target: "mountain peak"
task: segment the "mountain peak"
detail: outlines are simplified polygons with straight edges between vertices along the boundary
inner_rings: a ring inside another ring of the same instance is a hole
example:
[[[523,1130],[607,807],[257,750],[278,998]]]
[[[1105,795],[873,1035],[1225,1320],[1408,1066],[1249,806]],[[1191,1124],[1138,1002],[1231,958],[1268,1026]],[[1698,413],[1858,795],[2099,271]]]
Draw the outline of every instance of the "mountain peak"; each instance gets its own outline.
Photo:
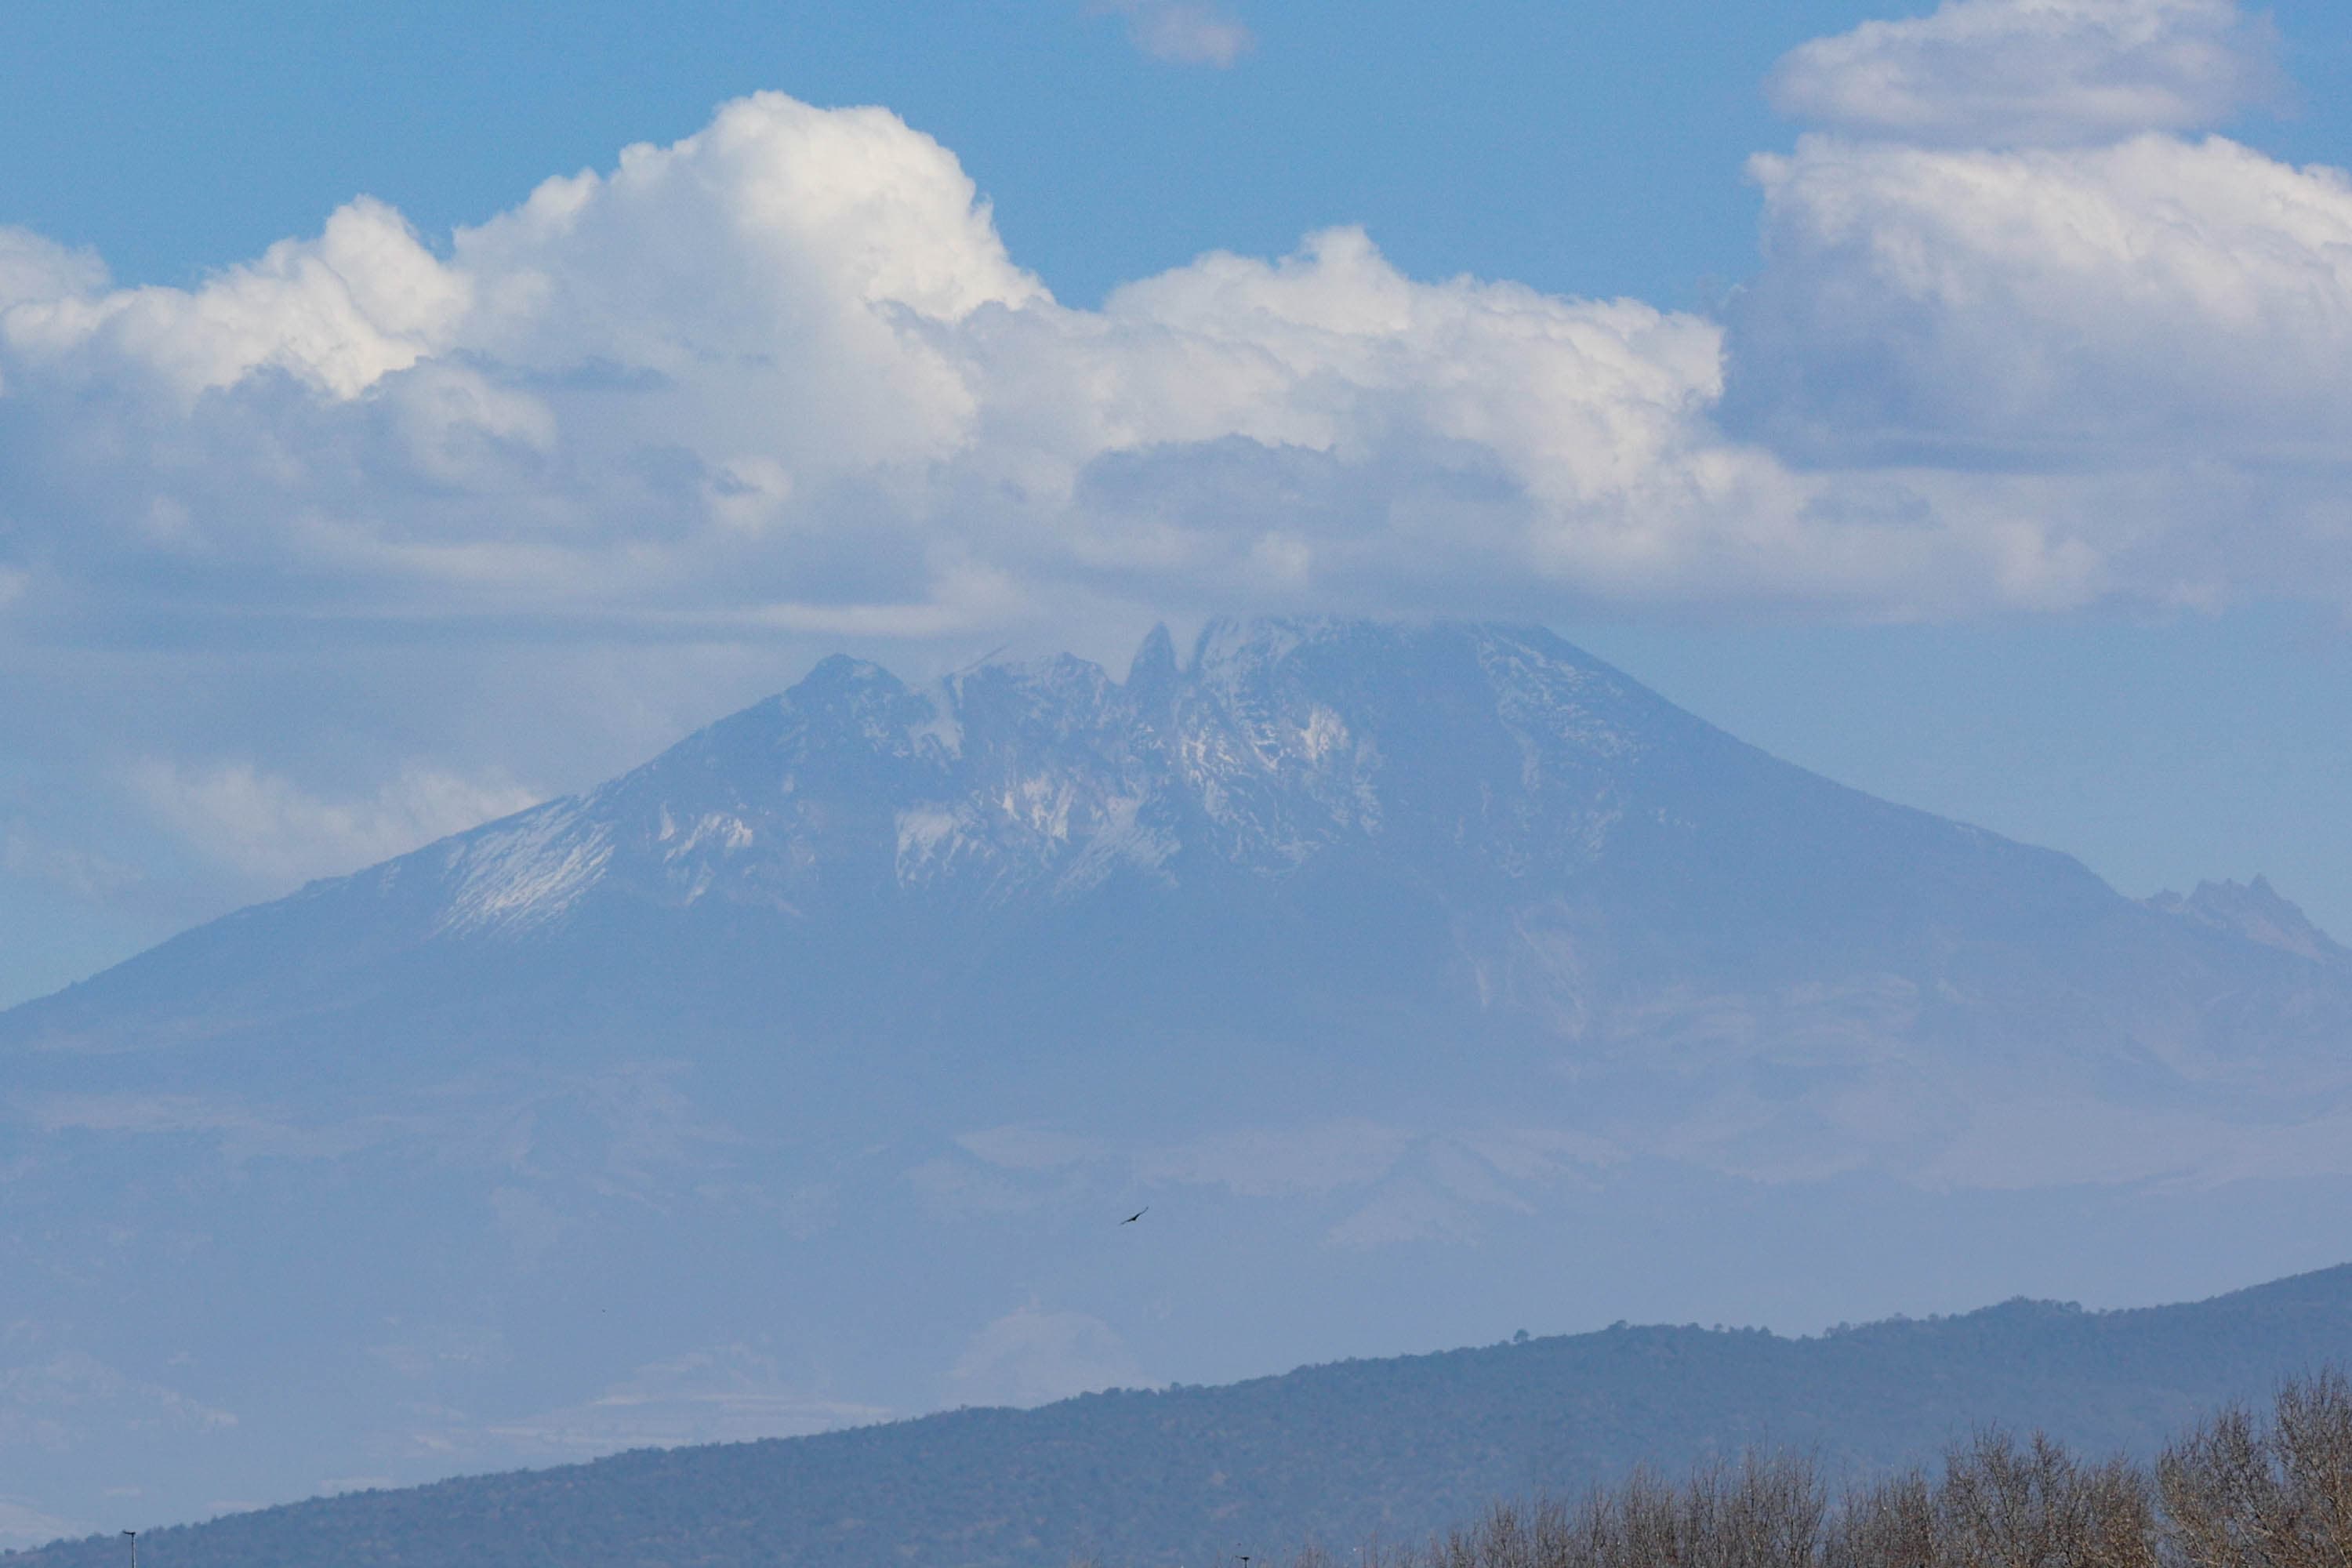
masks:
[[[2264,875],[2257,874],[2248,882],[2201,880],[2187,897],[2167,889],[2146,900],[2151,907],[2205,927],[2322,963],[2352,963],[2352,953],[2311,921],[2299,906],[2277,892]]]
[[[1156,624],[1139,647],[1131,661],[1127,683],[1131,689],[1140,686],[1158,686],[1172,682],[1180,673],[1171,634],[1164,622]]]
[[[858,690],[877,686],[902,689],[897,678],[884,667],[845,654],[836,653],[821,659],[793,689],[814,692],[835,690]]]

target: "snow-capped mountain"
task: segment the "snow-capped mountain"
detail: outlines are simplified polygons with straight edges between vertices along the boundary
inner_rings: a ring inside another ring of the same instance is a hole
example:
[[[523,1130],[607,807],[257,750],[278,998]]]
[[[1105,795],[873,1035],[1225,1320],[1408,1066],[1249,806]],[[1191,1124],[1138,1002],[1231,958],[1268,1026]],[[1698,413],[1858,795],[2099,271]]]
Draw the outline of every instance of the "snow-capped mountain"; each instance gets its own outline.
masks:
[[[1294,621],[1212,625],[1185,659],[1156,632],[1121,680],[1078,658],[984,665],[922,687],[842,658],[613,782],[209,925],[0,1021],[9,1085],[0,1386],[0,1503],[86,1520],[95,1453],[139,1455],[184,1499],[268,1496],[716,1433],[803,1429],[879,1412],[1275,1366],[1633,1315],[1805,1321],[1979,1300],[1990,1289],[2152,1299],[2335,1260],[2352,1152],[2352,961],[2263,882],[2136,903],[2066,857],[1864,796],[1754,751],[1540,629]]]

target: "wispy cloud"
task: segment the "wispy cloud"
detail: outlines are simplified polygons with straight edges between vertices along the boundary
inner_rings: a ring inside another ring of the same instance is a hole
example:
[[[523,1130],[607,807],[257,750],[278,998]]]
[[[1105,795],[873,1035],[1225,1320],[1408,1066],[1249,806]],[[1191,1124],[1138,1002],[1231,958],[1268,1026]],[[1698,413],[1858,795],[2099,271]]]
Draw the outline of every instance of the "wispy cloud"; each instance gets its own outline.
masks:
[[[628,1449],[800,1436],[887,1419],[894,1413],[879,1406],[835,1399],[794,1384],[768,1348],[738,1342],[696,1351],[646,1365],[589,1400],[530,1416],[487,1425],[477,1434],[448,1434],[461,1446],[478,1446],[486,1437],[512,1456],[533,1459],[576,1459]]]
[[[2183,131],[2221,123],[2247,104],[2275,98],[2283,81],[2273,60],[2275,40],[2269,22],[2245,16],[2232,0],[1948,0],[1927,17],[1864,23],[1850,32],[1804,44],[1782,60],[1770,81],[1774,103],[1786,114],[1841,130],[1946,144],[2072,144],[2155,130]]]
[[[0,1551],[26,1550],[58,1541],[74,1539],[95,1533],[94,1525],[44,1512],[19,1501],[0,1497]]]
[[[352,870],[536,804],[536,794],[502,778],[469,779],[413,764],[367,795],[337,799],[313,794],[242,761],[194,767],[152,758],[133,770],[133,785],[149,807],[200,853],[262,883],[287,888],[310,878]]]
[[[378,1117],[365,1121],[305,1125],[270,1110],[226,1098],[169,1094],[108,1093],[104,1094],[50,1094],[23,1098],[13,1107],[22,1118],[45,1132],[70,1131],[139,1137],[195,1135],[217,1141],[226,1162],[237,1165],[255,1159],[334,1160],[383,1142],[405,1131],[394,1118]]]
[[[21,1446],[56,1450],[104,1443],[138,1430],[215,1431],[236,1426],[236,1414],[205,1405],[175,1390],[131,1375],[79,1349],[61,1349],[27,1362],[0,1367],[0,1452]]]
[[[1121,1336],[1103,1320],[1081,1311],[1046,1310],[1034,1302],[991,1322],[971,1339],[952,1368],[948,1380],[951,1397],[959,1404],[1034,1405],[1103,1388],[1140,1386],[1149,1380]]]
[[[1099,8],[1124,16],[1134,46],[1151,58],[1174,64],[1230,68],[1255,47],[1255,37],[1246,26],[1219,6],[1194,0],[1110,0]]]
[[[80,900],[96,902],[114,898],[142,881],[140,870],[104,854],[51,841],[21,820],[14,820],[0,828],[0,868],[11,874],[36,879]]]

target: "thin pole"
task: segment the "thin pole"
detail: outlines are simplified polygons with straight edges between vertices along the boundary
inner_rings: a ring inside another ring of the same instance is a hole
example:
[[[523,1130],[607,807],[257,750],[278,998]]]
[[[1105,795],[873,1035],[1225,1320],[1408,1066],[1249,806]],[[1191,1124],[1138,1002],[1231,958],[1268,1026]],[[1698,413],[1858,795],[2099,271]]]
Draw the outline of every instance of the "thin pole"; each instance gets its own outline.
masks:
[[[121,1533],[130,1542],[130,1568],[137,1568],[136,1531],[125,1530]]]

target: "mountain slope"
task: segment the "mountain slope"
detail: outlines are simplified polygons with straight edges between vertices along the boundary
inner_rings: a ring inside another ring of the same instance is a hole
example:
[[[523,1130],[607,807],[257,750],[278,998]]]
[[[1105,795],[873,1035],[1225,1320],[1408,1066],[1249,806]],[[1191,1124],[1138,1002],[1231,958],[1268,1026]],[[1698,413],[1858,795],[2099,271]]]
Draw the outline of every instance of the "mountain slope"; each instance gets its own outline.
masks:
[[[1815,1454],[1834,1475],[1931,1460],[1940,1447],[1989,1422],[2043,1429],[2095,1454],[2127,1448],[2144,1455],[2223,1401],[2263,1398],[2277,1381],[2352,1355],[2352,1268],[2340,1268],[2191,1305],[2110,1313],[2020,1300],[1951,1319],[1880,1323],[1813,1340],[1693,1328],[1629,1328],[1418,1357],[1318,1366],[1232,1386],[1096,1394],[1032,1411],[971,1410],[819,1437],[624,1456],[587,1466],[319,1501],[142,1536],[142,1556],[160,1568],[287,1568],[328,1562],[361,1568],[673,1565],[830,1564],[830,1568],[1011,1568],[1095,1554],[1120,1565],[1203,1563],[1237,1551],[1265,1558],[1312,1539],[1345,1549],[1370,1537],[1408,1540],[1470,1516],[1491,1499],[1546,1489],[1571,1494],[1643,1462],[1670,1471],[1754,1445],[1787,1445]],[[102,1538],[9,1559],[11,1568],[99,1568],[120,1553]]]
[[[1318,1012],[1407,1007],[1418,1026],[1517,1037],[1578,1069],[1704,1047],[1729,998],[1748,1015],[1732,1055],[1753,1056],[1759,1037],[1871,1028],[1958,1053],[2010,1050],[2026,1035],[2042,1059],[2176,1077],[2207,1093],[2257,1093],[2226,1068],[2250,1048],[2339,1074],[2352,960],[2323,937],[2269,942],[2199,905],[2134,906],[2069,858],[1864,797],[1742,746],[1539,630],[1279,623],[1211,628],[1185,670],[1159,635],[1123,687],[1078,659],[982,668],[918,693],[875,667],[831,659],[791,692],[722,721],[616,782],[193,932],[91,983],[5,1016],[0,1037],[47,1049],[121,1050],[268,1034],[291,1021],[462,995],[464,1008],[710,1000],[715,987],[771,1008],[761,1025],[818,1035],[847,1016],[870,1038],[876,996],[919,987],[882,1026],[903,1030],[970,1005],[1130,1016],[1140,994],[1214,1028],[1316,1027]],[[599,962],[644,942],[660,962]]]
[[[2263,883],[2160,905],[2123,899],[2070,858],[1867,797],[1747,747],[1540,628],[1277,622],[1211,626],[1186,660],[1159,634],[1122,681],[1077,658],[982,666],[922,688],[843,658],[608,784],[195,930],[86,984],[2,1016],[8,1341],[0,1379],[0,1502],[93,1519],[122,1466],[163,1510],[718,1436],[786,1433],[972,1401],[1032,1402],[1108,1384],[1231,1377],[1300,1361],[1640,1313],[1802,1323],[2051,1287],[2104,1301],[2161,1299],[2334,1257],[2352,1186],[2352,961]]]

